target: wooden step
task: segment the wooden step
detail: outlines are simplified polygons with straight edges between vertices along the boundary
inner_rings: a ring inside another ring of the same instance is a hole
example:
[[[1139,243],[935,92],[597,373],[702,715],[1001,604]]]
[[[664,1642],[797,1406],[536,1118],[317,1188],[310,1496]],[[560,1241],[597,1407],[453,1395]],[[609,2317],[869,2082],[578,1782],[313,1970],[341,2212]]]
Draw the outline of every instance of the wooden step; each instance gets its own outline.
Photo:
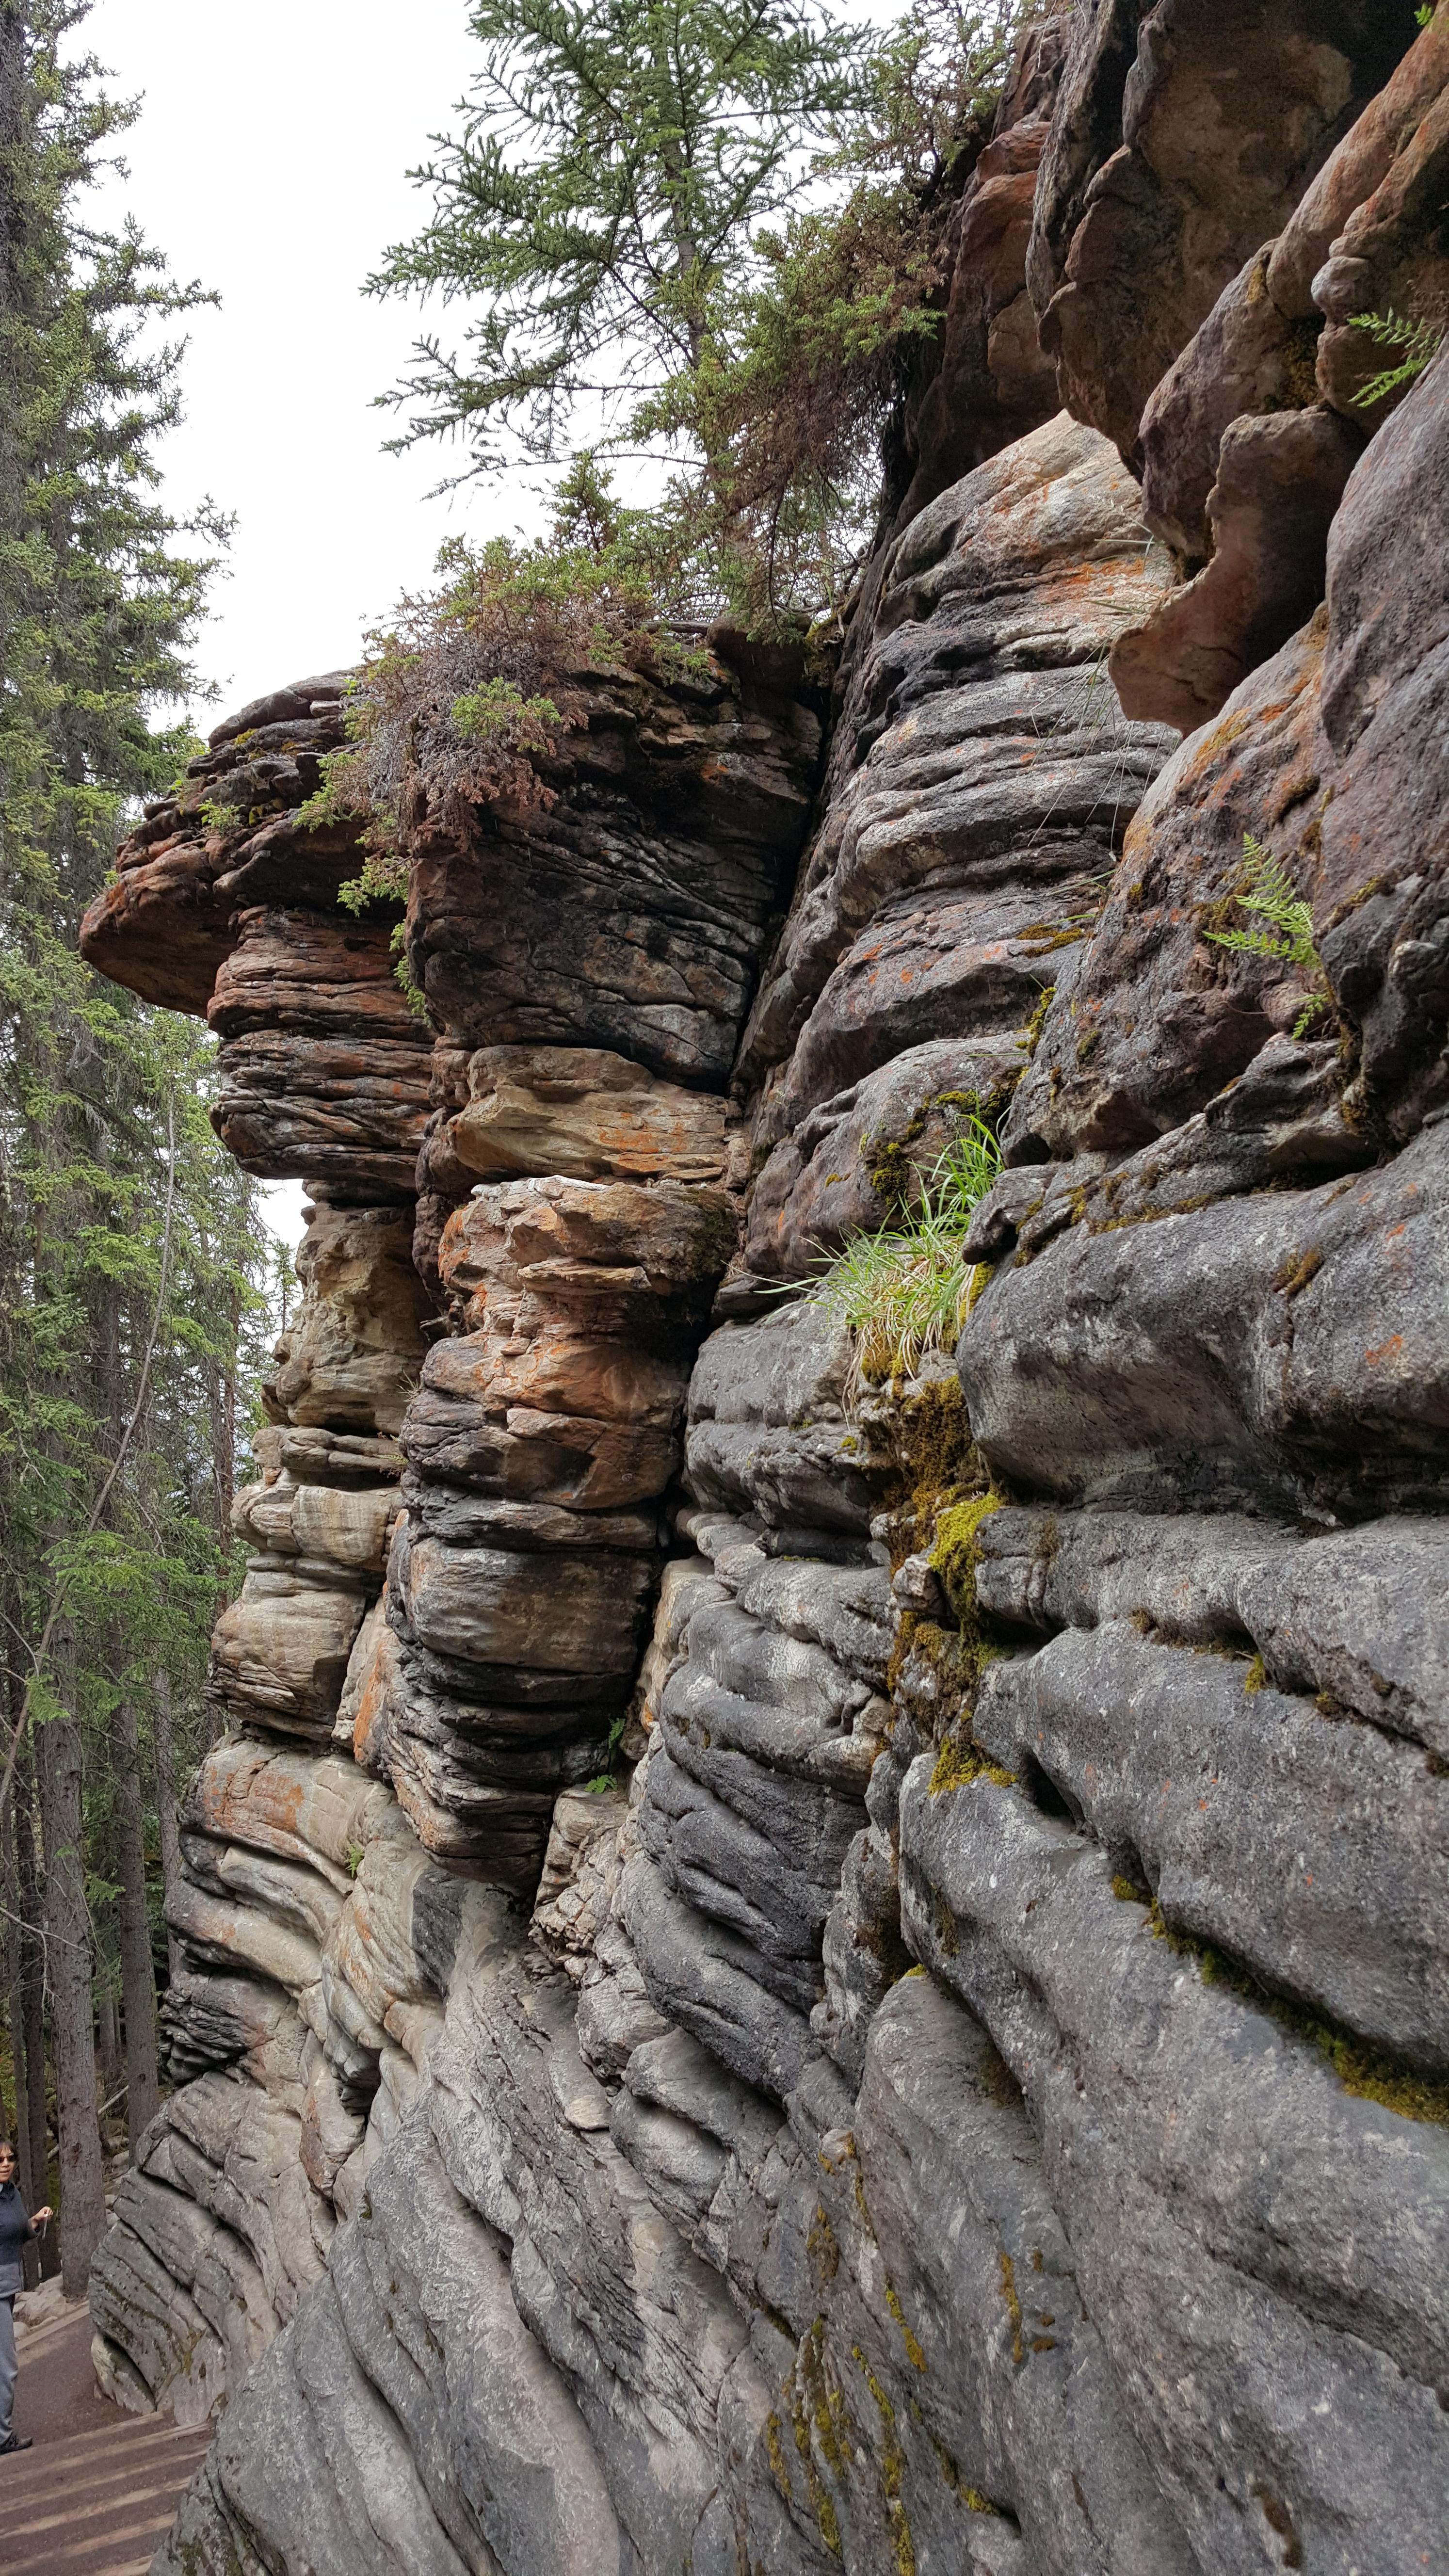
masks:
[[[180,2429],[168,2418],[132,2416],[104,2405],[88,2388],[89,2319],[81,2309],[27,2332],[20,2350],[21,2376],[17,2413],[20,2429],[34,2436],[30,2450],[0,2456],[0,2568],[5,2576],[144,2576],[209,2445],[211,2426]],[[27,2380],[27,2365],[41,2365],[39,2377]],[[59,2372],[42,2367],[55,2355]]]

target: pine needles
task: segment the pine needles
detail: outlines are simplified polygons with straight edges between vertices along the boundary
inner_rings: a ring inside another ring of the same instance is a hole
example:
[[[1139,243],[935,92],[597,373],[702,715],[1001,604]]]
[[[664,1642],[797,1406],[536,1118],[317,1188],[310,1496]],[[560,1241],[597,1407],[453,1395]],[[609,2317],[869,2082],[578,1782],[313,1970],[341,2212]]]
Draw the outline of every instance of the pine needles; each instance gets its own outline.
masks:
[[[1443,345],[1444,334],[1423,318],[1413,319],[1396,315],[1391,308],[1387,313],[1367,311],[1351,317],[1351,327],[1367,331],[1382,348],[1402,351],[1400,362],[1384,369],[1352,397],[1356,406],[1364,409],[1374,406],[1413,381],[1426,370]]]
[[[1001,1151],[990,1128],[975,1114],[935,1166],[917,1208],[905,1223],[881,1232],[856,1234],[820,1274],[810,1299],[850,1328],[856,1345],[854,1372],[856,1387],[915,1372],[927,1351],[954,1349],[967,1315],[973,1271],[964,1261],[962,1249],[973,1212],[1001,1171]]]
[[[1235,897],[1243,911],[1257,916],[1267,927],[1207,932],[1208,939],[1232,951],[1280,961],[1305,971],[1314,985],[1294,1025],[1293,1036],[1301,1039],[1329,1006],[1330,1000],[1323,964],[1314,940],[1311,907],[1299,897],[1281,862],[1249,832],[1244,836],[1244,891],[1241,886]]]

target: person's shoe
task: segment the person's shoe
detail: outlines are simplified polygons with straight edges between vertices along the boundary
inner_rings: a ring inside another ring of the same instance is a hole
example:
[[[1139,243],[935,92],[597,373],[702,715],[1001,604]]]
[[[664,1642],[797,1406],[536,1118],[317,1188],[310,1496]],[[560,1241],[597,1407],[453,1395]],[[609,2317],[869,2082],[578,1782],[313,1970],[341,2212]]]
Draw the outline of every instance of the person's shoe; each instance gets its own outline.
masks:
[[[0,2456],[21,2451],[32,2447],[32,2437],[22,2437],[12,2433],[0,2446]]]

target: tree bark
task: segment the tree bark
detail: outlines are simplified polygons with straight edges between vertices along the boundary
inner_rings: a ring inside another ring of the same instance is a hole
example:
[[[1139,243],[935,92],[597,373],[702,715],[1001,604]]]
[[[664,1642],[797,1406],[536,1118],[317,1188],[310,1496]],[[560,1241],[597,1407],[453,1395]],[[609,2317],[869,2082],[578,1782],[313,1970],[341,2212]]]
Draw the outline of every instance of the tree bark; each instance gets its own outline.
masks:
[[[44,2197],[35,2187],[25,2041],[25,1987],[24,1964],[25,1931],[14,1823],[8,1811],[0,1823],[0,1837],[3,1841],[3,1881],[10,1910],[5,1925],[6,1975],[5,2002],[11,2050],[14,2105],[13,2139],[20,2190],[28,2208],[35,2208]],[[39,2279],[38,2250],[32,2242],[21,2250],[25,2287],[34,2287]]]
[[[0,1926],[4,1949],[4,2009],[11,2056],[14,2118],[10,2118],[10,2103],[0,2101],[0,2125],[15,2143],[22,2195],[29,2198],[29,2142],[25,2087],[21,1955],[21,1928],[16,1897],[18,1890],[12,1829],[8,1815],[0,1819],[0,1865],[6,1897],[6,1915]]]
[[[35,2206],[49,2197],[44,2006],[44,1958],[39,1879],[33,1820],[34,1774],[28,1745],[21,1752],[10,1811],[15,1839],[19,1912],[24,1926],[21,1953],[22,2017],[25,2055],[29,2167]],[[52,2277],[59,2267],[57,2234],[50,2229],[37,2248],[39,2277]]]
[[[91,1931],[85,1892],[81,1734],[72,1712],[76,1658],[72,1624],[63,1617],[54,1630],[50,1671],[60,1711],[38,1728],[38,1760],[46,1866],[45,1915],[49,1975],[53,2005],[54,2054],[59,2140],[61,2278],[66,2299],[85,2297],[91,2260],[105,2225],[103,2160],[98,2120]]]
[[[125,1697],[114,1711],[112,1733],[116,1778],[117,1877],[119,1881],[118,1922],[123,2005],[128,2137],[133,2148],[159,2106],[156,2007],[145,1871],[144,1814],[140,1775],[138,1726],[134,1702]]]
[[[122,2087],[122,2058],[119,2015],[116,1998],[103,1948],[100,1960],[93,1959],[93,2000],[96,2028],[97,2092],[107,2103]]]
[[[177,1788],[170,1675],[159,1667],[153,1679],[153,1716],[159,1833],[170,1975],[174,1978],[177,1967],[176,1937],[171,1927],[171,1914],[183,1884],[177,1808]]]

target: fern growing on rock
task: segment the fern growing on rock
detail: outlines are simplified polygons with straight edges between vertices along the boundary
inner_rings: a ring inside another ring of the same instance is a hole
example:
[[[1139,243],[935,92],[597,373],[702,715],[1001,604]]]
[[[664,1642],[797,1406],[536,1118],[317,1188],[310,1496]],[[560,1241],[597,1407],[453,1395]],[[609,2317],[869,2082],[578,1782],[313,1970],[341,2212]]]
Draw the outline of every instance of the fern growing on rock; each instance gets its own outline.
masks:
[[[1382,348],[1402,351],[1400,359],[1369,381],[1352,397],[1357,408],[1371,408],[1410,383],[1426,370],[1443,345],[1444,333],[1423,318],[1399,317],[1391,309],[1386,313],[1367,311],[1351,317],[1351,327],[1368,332]]]
[[[1293,1037],[1302,1038],[1331,1005],[1326,976],[1314,938],[1311,906],[1299,897],[1280,860],[1250,833],[1244,835],[1244,888],[1240,886],[1235,898],[1242,909],[1268,926],[1228,931],[1210,931],[1206,935],[1214,943],[1236,952],[1276,960],[1298,968],[1311,978],[1313,986],[1294,1024]]]

